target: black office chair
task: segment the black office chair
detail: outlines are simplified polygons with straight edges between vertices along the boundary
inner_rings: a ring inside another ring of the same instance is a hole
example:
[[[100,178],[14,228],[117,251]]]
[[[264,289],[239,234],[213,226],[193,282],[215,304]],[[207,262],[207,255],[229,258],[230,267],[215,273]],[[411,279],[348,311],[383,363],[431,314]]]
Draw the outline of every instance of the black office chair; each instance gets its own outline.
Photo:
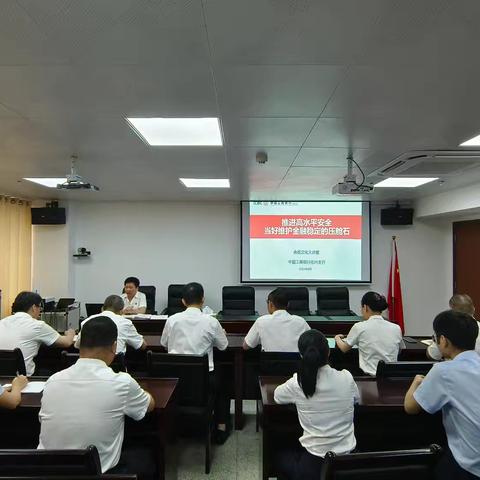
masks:
[[[285,290],[287,293],[288,298],[288,302],[287,311],[291,314],[302,316],[307,316],[311,315],[309,305],[309,292],[307,287],[286,287]]]
[[[24,359],[22,352],[20,348],[16,348],[12,350],[0,350],[0,376],[9,376],[14,377],[18,375],[26,375],[26,369]]]
[[[45,450],[41,449],[15,450],[0,450],[0,475],[7,477],[30,476],[34,476],[38,478],[48,475],[57,476],[57,478],[69,478],[76,475],[101,475],[101,466],[98,452],[96,447],[93,445],[81,450]]]
[[[103,303],[85,303],[86,312],[88,317],[102,313],[102,311]]]
[[[419,449],[365,453],[357,453],[338,455],[332,452],[326,452],[320,479],[322,480],[433,480],[435,467],[440,457],[443,448],[437,445],[432,445],[428,448]]]
[[[76,363],[79,358],[79,353],[73,353],[65,351],[61,351],[60,371],[70,367]],[[115,356],[114,360],[110,366],[114,372],[127,372],[125,357],[124,353],[119,353]]]
[[[156,287],[154,286],[146,286],[142,285],[139,287],[139,291],[145,294],[147,303],[146,312],[148,314],[156,314],[155,308],[156,294]]]
[[[210,389],[209,366],[208,355],[203,356],[160,353],[155,353],[147,351],[147,370],[149,377],[164,378],[179,378],[176,390],[177,410],[182,417],[195,417],[200,418],[203,425],[205,436],[205,473],[209,474],[211,466],[211,433],[213,421],[214,394]]]
[[[376,377],[379,378],[413,378],[416,374],[426,375],[436,362],[428,361],[421,361],[417,362],[411,361],[407,361],[387,362],[380,360],[377,366]]]
[[[260,362],[259,367],[260,375],[267,376],[291,376],[298,371],[298,367],[300,359],[300,354],[297,352],[266,352],[262,351],[260,354]]]
[[[162,312],[162,314],[170,316],[180,312],[184,311],[186,307],[185,307],[182,302],[184,284],[172,284],[168,286],[168,291],[167,306]]]
[[[333,286],[329,287],[319,287],[316,289],[317,301],[317,315],[324,316],[352,316],[356,314],[350,310],[349,299],[349,291],[347,287]]]
[[[252,316],[256,314],[255,309],[255,289],[250,286],[224,286],[222,289],[222,309],[220,313],[224,316],[233,315],[245,315]]]
[[[69,306],[73,304],[75,302],[75,298],[60,298],[57,303],[55,309],[57,311],[67,310]]]

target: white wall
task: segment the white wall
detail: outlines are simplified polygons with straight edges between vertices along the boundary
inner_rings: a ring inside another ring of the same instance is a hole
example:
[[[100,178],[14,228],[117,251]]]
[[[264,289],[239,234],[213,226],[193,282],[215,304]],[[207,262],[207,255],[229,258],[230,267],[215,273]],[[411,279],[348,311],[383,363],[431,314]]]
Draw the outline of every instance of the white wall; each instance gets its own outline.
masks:
[[[123,279],[129,275],[138,275],[144,285],[152,284],[157,286],[157,310],[161,310],[165,304],[168,284],[198,281],[205,285],[206,303],[216,311],[221,308],[221,286],[238,284],[240,275],[240,216],[238,203],[181,203],[149,202],[133,203],[113,202],[109,203],[71,202],[68,212],[68,227],[40,227],[35,230],[34,250],[35,262],[33,284],[43,293],[58,295],[70,293],[82,302],[101,302],[109,293],[121,291]],[[413,227],[380,227],[379,222],[379,207],[372,207],[372,286],[350,286],[352,309],[358,311],[361,295],[369,288],[385,293],[387,288],[391,235],[397,235],[407,333],[411,335],[430,335],[432,317],[446,306],[451,293],[452,271],[451,223],[447,220],[416,220]],[[256,287],[257,309],[262,314],[266,308],[265,296],[272,287]],[[73,260],[71,256],[77,247],[85,247],[93,252],[91,258]],[[315,287],[311,287],[311,309],[315,304]]]
[[[417,200],[415,207],[417,217],[424,217],[451,214],[459,215],[467,214],[476,210],[478,219],[478,209],[480,209],[480,190],[477,184],[472,185],[450,190],[421,198]]]
[[[32,228],[32,287],[34,291],[38,291],[45,297],[55,297],[57,298],[69,296],[71,288],[69,279],[70,271],[69,260],[70,256],[69,247],[69,225],[34,225]]]

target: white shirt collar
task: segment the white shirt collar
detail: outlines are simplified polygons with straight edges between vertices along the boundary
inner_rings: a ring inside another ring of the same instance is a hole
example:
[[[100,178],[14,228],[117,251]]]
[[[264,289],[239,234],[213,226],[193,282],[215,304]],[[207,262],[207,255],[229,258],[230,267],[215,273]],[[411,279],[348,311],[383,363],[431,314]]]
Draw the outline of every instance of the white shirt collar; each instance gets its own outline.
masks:
[[[287,311],[283,309],[279,309],[275,311],[274,311],[272,315],[273,316],[279,315],[281,314],[283,315],[287,313]]]
[[[31,315],[25,312],[16,312],[13,316],[16,318],[29,318],[35,320]]]
[[[187,311],[191,313],[198,313],[198,314],[202,313],[201,309],[200,309],[196,307],[187,307],[185,311]]]
[[[95,365],[103,367],[108,367],[106,363],[102,360],[93,358],[79,358],[76,363],[82,364],[86,364]]]

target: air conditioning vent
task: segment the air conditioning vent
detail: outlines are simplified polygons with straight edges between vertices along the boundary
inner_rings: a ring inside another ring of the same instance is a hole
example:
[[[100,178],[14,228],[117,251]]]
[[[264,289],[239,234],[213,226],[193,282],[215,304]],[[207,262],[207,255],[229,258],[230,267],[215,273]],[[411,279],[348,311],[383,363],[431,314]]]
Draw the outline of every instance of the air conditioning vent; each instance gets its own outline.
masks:
[[[469,170],[480,166],[480,151],[468,151],[440,150],[438,151],[420,151],[406,152],[388,163],[382,167],[369,174],[369,180],[374,181],[373,177],[383,178],[388,177],[452,177],[463,173]]]

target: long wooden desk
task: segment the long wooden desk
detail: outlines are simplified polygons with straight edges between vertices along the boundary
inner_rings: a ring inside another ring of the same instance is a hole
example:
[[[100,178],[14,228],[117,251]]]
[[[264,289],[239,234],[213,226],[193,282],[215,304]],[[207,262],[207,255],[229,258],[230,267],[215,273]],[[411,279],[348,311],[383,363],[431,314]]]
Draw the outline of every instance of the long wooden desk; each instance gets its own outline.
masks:
[[[440,414],[434,415],[422,414],[415,416],[409,416],[404,412],[403,403],[405,394],[409,387],[412,379],[389,379],[381,381],[370,378],[356,378],[361,400],[355,408],[355,434],[357,441],[357,451],[368,451],[424,447],[434,443],[445,445],[446,440]],[[291,405],[279,405],[274,402],[274,389],[285,381],[286,377],[259,377],[259,383],[261,398],[258,402],[262,428],[263,476],[265,480],[270,476],[276,476],[273,456],[287,446],[295,447],[302,432],[295,407]]]
[[[155,410],[138,423],[127,417],[125,425],[126,433],[125,438],[127,439],[130,433],[134,435],[145,434],[153,429],[155,433],[156,458],[160,479],[165,479],[168,471],[174,473],[176,466],[172,464],[175,459],[172,444],[174,412],[175,404],[175,390],[178,379],[166,379],[146,378],[137,380],[140,385],[152,395],[155,401]],[[42,393],[23,393],[20,406],[15,410],[0,409],[0,423],[2,427],[2,435],[0,439],[0,448],[37,448],[40,430],[38,415],[41,404]],[[8,377],[0,377],[0,384],[10,383],[12,379]],[[33,377],[31,381],[46,381],[47,377]]]
[[[324,333],[329,335],[342,334],[347,334],[352,326],[357,322],[361,320],[361,317],[355,316],[334,316],[328,317],[311,315],[304,317],[311,328],[319,329]],[[246,334],[257,318],[259,316],[216,316],[227,333]],[[162,319],[147,320],[141,319],[133,319],[132,321],[139,332],[144,335],[157,335],[162,333],[166,320]]]

